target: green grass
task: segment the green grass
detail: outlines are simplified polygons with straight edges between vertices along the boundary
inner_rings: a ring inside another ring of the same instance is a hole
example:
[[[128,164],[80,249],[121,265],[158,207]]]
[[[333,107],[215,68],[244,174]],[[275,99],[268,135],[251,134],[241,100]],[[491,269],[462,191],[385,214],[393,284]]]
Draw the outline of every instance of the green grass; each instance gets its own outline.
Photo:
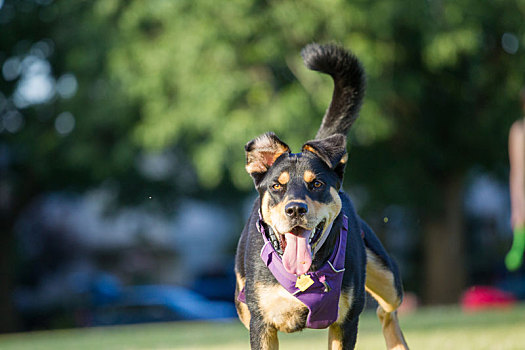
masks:
[[[76,349],[102,350],[123,349],[135,350],[150,349],[226,349],[230,350],[249,349],[248,332],[239,322],[219,323],[195,322],[176,323],[66,330],[0,335],[0,349],[5,350],[25,349],[45,350]],[[434,349],[519,350],[525,349],[525,304],[511,309],[472,313],[464,313],[456,307],[438,308],[424,308],[412,314],[400,316],[400,322],[410,348],[430,350]],[[281,349],[298,349],[303,350],[327,348],[327,330],[307,330],[298,334],[279,334]],[[385,349],[384,343],[379,324],[373,312],[365,312],[361,318],[357,349]]]

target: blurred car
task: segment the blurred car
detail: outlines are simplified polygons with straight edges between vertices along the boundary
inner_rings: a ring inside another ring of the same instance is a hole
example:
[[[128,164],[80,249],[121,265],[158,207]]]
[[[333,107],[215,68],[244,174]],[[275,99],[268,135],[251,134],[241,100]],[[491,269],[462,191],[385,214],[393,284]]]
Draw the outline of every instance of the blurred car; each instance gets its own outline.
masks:
[[[211,301],[197,293],[182,287],[162,285],[145,285],[143,286],[135,286],[123,287],[119,294],[95,307],[91,322],[93,326],[173,321],[182,320],[227,320],[237,316],[233,302]]]

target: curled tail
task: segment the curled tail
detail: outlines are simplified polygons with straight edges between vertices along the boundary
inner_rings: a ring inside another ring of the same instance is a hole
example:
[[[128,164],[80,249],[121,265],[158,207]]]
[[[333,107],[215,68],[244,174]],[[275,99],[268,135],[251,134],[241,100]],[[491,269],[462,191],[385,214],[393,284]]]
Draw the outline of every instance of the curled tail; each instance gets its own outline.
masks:
[[[364,94],[366,84],[364,71],[359,61],[353,54],[334,44],[322,45],[314,43],[306,46],[301,52],[305,64],[309,69],[328,74],[334,79],[334,89],[331,103],[324,116],[319,130],[317,131],[316,139],[324,138],[336,134],[341,134],[346,135],[350,127],[357,118]]]

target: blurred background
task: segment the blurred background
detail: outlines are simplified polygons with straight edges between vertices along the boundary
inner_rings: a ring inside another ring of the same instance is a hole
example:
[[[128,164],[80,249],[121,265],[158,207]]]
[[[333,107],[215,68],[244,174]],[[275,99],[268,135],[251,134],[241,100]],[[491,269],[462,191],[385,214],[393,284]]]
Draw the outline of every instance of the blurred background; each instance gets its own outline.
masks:
[[[298,52],[309,42],[338,42],[351,49],[362,60],[368,76],[368,88],[361,116],[349,134],[349,158],[344,187],[352,195],[359,212],[371,225],[400,265],[406,290],[421,305],[458,303],[467,289],[475,285],[493,286],[518,298],[525,298],[525,271],[506,272],[503,262],[512,240],[509,209],[507,136],[511,123],[523,116],[518,96],[525,80],[525,0],[477,1],[473,0],[377,1],[140,0],[0,0],[0,332],[143,322],[236,317],[233,305],[233,259],[237,240],[256,192],[244,168],[244,144],[264,131],[273,130],[295,150],[314,136],[332,93],[331,78],[306,70]]]

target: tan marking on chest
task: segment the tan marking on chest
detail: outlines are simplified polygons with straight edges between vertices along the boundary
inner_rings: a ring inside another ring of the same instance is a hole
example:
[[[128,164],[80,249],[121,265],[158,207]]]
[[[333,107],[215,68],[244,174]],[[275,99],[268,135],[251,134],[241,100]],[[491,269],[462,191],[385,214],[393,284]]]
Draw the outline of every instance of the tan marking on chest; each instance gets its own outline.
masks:
[[[304,313],[307,309],[304,304],[279,285],[270,286],[259,284],[256,287],[256,292],[258,297],[259,303],[264,320],[275,327],[279,331],[288,333],[296,329],[298,324],[304,322]]]

